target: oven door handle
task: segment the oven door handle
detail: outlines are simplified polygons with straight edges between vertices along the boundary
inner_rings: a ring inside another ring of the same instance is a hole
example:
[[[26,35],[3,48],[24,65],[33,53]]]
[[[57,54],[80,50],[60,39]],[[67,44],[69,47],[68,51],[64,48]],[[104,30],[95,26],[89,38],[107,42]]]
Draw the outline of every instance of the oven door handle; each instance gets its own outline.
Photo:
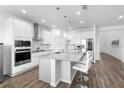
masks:
[[[16,51],[16,53],[21,53],[28,52],[32,52],[30,51]]]

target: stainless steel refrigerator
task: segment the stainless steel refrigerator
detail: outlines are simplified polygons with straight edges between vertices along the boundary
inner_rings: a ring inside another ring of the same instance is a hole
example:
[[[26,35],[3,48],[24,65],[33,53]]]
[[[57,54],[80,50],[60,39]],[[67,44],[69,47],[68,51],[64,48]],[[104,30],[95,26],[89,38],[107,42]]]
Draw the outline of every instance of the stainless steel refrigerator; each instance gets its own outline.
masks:
[[[0,82],[4,81],[3,80],[3,45],[4,44],[0,43]]]

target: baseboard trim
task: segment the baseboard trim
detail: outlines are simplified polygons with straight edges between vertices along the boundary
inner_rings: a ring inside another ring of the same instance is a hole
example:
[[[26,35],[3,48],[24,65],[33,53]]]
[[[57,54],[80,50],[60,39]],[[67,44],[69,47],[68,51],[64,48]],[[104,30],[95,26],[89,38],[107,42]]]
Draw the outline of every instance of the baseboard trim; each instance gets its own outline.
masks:
[[[96,64],[98,62],[100,62],[100,60],[96,60]]]
[[[110,54],[105,52],[100,52],[106,54],[116,59],[117,60],[118,60],[123,63],[124,63],[123,60],[116,57]]]
[[[33,66],[24,70],[17,73],[16,73],[9,75],[9,76],[13,77],[20,74],[25,73],[27,71],[29,71],[33,69],[38,67],[38,65],[34,65],[36,66]]]
[[[66,83],[71,84],[71,81],[63,79],[61,79],[61,81]]]
[[[50,86],[56,87],[60,82],[62,80],[58,80],[58,81],[54,83],[55,82],[50,82]]]

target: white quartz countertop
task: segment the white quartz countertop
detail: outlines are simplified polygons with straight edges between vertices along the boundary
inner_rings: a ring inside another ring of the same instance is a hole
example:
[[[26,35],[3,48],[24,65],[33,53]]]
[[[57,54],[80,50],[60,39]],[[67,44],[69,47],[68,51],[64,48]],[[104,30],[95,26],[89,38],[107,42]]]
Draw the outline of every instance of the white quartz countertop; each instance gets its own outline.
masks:
[[[38,53],[40,53],[52,51],[54,50],[41,50],[39,51],[32,51],[33,54]]]
[[[47,55],[41,55],[40,58],[54,59],[58,60],[69,61],[78,62],[82,61],[83,53],[72,53],[64,52],[62,53],[57,53],[59,54],[53,53],[51,53]]]
[[[32,52],[32,55],[36,57],[40,57],[40,56],[48,54],[52,52],[52,50],[48,50],[46,51],[42,51],[36,52]]]

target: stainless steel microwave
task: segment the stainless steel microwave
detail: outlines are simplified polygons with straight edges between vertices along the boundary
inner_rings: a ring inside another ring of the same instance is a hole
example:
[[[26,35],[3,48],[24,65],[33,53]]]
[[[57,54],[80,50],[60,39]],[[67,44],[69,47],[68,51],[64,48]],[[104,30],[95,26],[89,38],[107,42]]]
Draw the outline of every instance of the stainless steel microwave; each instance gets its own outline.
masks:
[[[25,40],[15,40],[15,47],[31,47],[31,41],[27,40],[23,41]]]

